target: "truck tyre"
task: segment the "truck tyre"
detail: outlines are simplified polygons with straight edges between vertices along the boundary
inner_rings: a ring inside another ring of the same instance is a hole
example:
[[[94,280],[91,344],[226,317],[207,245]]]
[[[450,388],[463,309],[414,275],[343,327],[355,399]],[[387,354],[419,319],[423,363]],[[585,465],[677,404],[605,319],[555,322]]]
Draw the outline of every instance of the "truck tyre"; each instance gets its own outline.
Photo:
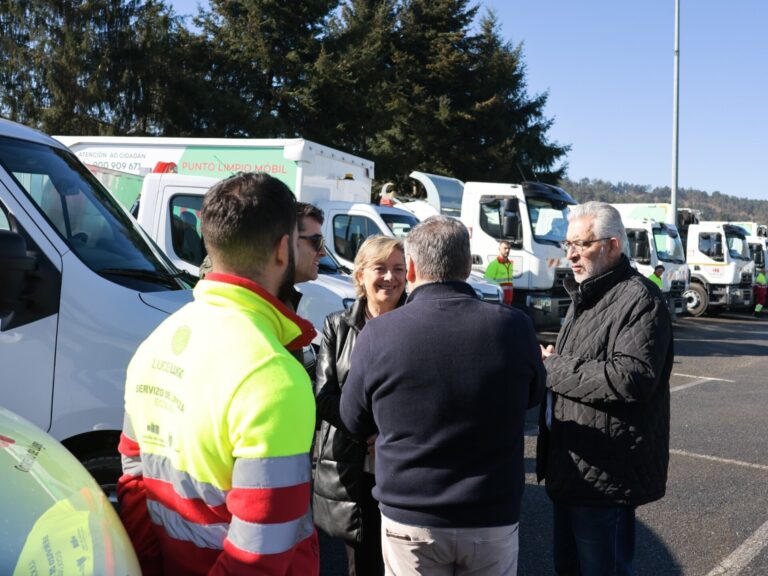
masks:
[[[695,283],[691,283],[689,288],[683,295],[686,303],[687,311],[691,316],[698,317],[702,316],[706,312],[709,302],[708,295],[706,289],[701,284]]]
[[[119,454],[111,453],[98,453],[92,455],[86,456],[81,463],[95,479],[104,492],[113,506],[117,507],[117,482],[122,473],[122,469],[121,458]]]

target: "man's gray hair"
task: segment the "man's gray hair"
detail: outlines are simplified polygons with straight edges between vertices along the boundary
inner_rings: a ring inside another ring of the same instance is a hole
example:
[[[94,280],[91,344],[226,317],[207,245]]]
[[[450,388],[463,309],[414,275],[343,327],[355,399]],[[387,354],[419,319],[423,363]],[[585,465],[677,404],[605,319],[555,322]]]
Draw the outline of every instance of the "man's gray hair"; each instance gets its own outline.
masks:
[[[458,220],[443,216],[432,216],[420,223],[411,230],[405,240],[406,255],[413,260],[419,277],[425,280],[438,281],[464,281],[469,276],[471,269],[471,258],[469,232],[465,226]]]
[[[569,223],[576,219],[587,217],[593,218],[592,228],[592,232],[596,238],[616,237],[619,241],[621,250],[626,254],[628,251],[628,241],[626,231],[622,221],[620,213],[614,207],[607,203],[595,201],[590,201],[585,203],[576,205],[570,207],[568,218]]]

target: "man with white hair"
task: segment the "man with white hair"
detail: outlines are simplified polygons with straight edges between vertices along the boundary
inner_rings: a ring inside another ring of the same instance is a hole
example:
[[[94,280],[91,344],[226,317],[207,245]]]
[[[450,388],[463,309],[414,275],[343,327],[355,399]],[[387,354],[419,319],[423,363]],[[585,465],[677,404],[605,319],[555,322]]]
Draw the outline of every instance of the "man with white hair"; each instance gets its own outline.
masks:
[[[526,408],[537,405],[543,396],[544,372],[532,323],[524,313],[510,307],[481,301],[465,281],[472,267],[468,231],[458,220],[435,215],[416,226],[405,239],[407,276],[411,290],[405,305],[367,322],[357,339],[351,360],[351,367],[341,396],[340,417],[348,431],[362,439],[378,432],[375,444],[375,496],[382,512],[382,549],[387,574],[397,576],[487,574],[513,576],[517,573],[518,541],[518,519],[524,482],[523,433]]]
[[[546,487],[554,507],[554,561],[556,574],[585,576],[634,574],[635,507],[661,498],[665,493],[668,462],[670,401],[669,380],[674,357],[671,319],[659,291],[631,266],[623,250],[628,240],[619,214],[612,206],[596,201],[571,207],[566,241],[561,242],[575,277],[564,284],[573,300],[555,345],[541,348],[547,375],[547,398],[542,405],[537,454],[538,480],[546,479]]]

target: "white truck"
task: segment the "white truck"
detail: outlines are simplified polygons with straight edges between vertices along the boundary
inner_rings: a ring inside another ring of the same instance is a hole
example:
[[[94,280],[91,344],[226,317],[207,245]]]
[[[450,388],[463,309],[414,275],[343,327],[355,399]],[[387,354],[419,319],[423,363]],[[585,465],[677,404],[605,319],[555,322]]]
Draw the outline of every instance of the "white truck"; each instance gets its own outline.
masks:
[[[750,308],[752,304],[752,288],[754,267],[744,229],[726,222],[701,221],[689,225],[684,236],[686,240],[686,257],[691,273],[691,282],[689,290],[686,294],[688,312],[694,316],[700,316],[705,313],[716,314],[725,310],[738,310]]]
[[[120,474],[120,460],[116,449],[122,424],[125,369],[138,344],[169,314],[191,299],[191,291],[166,256],[75,156],[59,142],[37,131],[0,119],[0,364],[3,372],[0,404],[34,423],[64,444],[109,491]]]
[[[425,203],[431,206],[434,212],[460,219],[470,231],[473,269],[481,274],[490,262],[498,256],[498,245],[503,239],[511,243],[509,258],[514,264],[514,305],[529,313],[537,332],[544,333],[558,331],[571,301],[563,286],[564,278],[571,273],[560,244],[567,232],[567,210],[577,202],[566,192],[555,186],[532,182],[517,184],[474,182],[465,183],[454,178],[421,172],[411,172],[410,177],[422,186],[426,195],[426,201],[404,202],[397,205],[423,215],[428,212]]]
[[[756,269],[765,269],[766,261],[766,253],[768,253],[768,226],[751,222],[733,222],[731,223],[744,229],[747,234],[746,238],[749,246],[750,255],[754,263]]]
[[[154,206],[149,217],[141,204],[152,201],[150,194],[142,193],[137,217],[164,250],[173,246],[171,213],[181,217],[185,211],[191,224],[193,214],[199,217],[200,189],[239,170],[265,171],[280,179],[290,187],[298,200],[314,204],[325,212],[323,229],[327,251],[345,271],[351,271],[356,251],[368,235],[381,234],[403,238],[419,220],[413,214],[398,208],[371,204],[371,191],[374,172],[373,162],[303,139],[213,139],[56,136],[59,140],[68,146],[85,162],[138,174],[150,173],[160,162],[164,165],[173,164],[179,176],[186,176],[186,182],[200,182],[189,190],[197,199],[188,206],[169,204],[174,195],[183,196],[184,189],[171,183],[173,174],[148,174],[145,179],[168,182],[168,192],[161,204]],[[468,280],[478,294],[486,300],[499,301],[501,297],[498,287],[474,275]],[[193,258],[183,257],[176,246],[168,252],[180,267],[195,272],[184,261],[197,267],[199,244],[192,254]],[[315,325],[324,318],[324,310],[304,312]]]
[[[674,216],[671,212],[671,203],[642,204],[642,217],[669,224],[675,221],[677,231],[683,242],[686,262],[690,275],[688,288],[684,293],[687,313],[697,317],[705,313],[716,314],[725,310],[737,310],[751,306],[752,298],[752,272],[754,266],[750,260],[744,229],[724,222],[702,222],[699,211],[681,207]]]
[[[662,291],[665,295],[673,317],[686,311],[686,301],[684,295],[689,289],[689,269],[685,259],[685,251],[682,240],[675,224],[666,223],[664,219],[666,210],[661,204],[641,203],[612,204],[620,213],[627,233],[630,256],[639,272],[646,276],[650,275],[659,264],[666,268],[662,276]]]

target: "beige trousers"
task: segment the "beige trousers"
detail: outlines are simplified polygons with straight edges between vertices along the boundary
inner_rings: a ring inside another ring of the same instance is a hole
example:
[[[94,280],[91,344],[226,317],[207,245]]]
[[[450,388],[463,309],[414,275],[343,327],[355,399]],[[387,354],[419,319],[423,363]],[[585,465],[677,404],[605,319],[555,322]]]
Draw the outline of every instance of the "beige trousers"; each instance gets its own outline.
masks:
[[[516,576],[519,545],[518,538],[518,523],[504,526],[483,528],[433,528],[413,526],[399,523],[382,516],[382,550],[387,576]]]

